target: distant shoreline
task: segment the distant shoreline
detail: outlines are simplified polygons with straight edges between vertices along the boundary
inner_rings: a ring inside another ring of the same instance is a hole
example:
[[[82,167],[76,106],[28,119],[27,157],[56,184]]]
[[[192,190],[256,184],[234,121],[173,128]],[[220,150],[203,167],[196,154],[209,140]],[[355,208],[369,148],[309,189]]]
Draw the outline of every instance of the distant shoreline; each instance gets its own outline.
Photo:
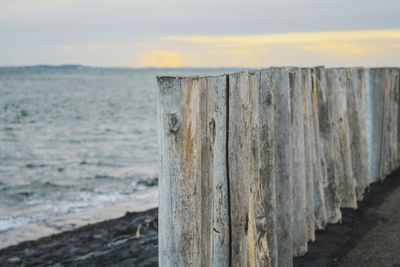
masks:
[[[88,70],[105,69],[128,70],[166,70],[170,71],[179,70],[228,70],[226,71],[233,70],[239,71],[242,70],[252,70],[257,68],[241,67],[189,67],[191,66],[185,67],[134,67],[112,66],[92,66],[76,64],[66,64],[56,65],[40,64],[38,65],[14,66],[0,66],[0,70],[4,69],[25,70]]]

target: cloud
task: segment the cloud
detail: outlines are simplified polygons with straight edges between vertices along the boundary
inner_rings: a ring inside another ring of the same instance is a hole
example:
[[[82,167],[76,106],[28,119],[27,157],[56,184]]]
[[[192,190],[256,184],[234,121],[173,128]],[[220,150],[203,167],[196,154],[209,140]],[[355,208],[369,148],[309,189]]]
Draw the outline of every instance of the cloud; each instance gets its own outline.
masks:
[[[26,48],[24,43],[16,45],[10,44],[0,50],[0,57],[3,65],[29,65],[45,63],[54,64],[74,63],[97,66],[163,67],[265,67],[273,65],[297,65],[308,66],[324,64],[328,66],[375,65],[391,65],[398,66],[400,61],[400,29],[382,30],[284,33],[276,34],[213,36],[194,35],[168,36],[145,38],[124,42],[88,42],[84,44],[55,44],[45,46],[37,44]]]
[[[176,51],[154,50],[156,51],[148,51],[144,52],[138,56],[138,65],[142,67],[182,67],[183,65],[181,52],[177,51]]]
[[[306,65],[321,64],[356,65],[360,62],[376,62],[376,56],[380,54],[382,65],[391,55],[386,55],[386,51],[396,49],[400,41],[400,29],[389,29],[385,30],[344,31],[320,32],[304,32],[250,35],[229,35],[225,36],[213,35],[196,35],[166,36],[157,41],[153,40],[147,47],[145,42],[141,43],[141,49],[145,50],[149,46],[149,52],[143,52],[152,55],[151,63],[157,66],[174,66],[174,59],[170,65],[167,57],[156,56],[159,50],[174,48],[179,55],[181,64],[185,66],[237,66],[260,67],[268,65]]]
[[[349,58],[361,56],[366,56],[374,50],[366,46],[348,43],[337,43],[331,42],[333,43],[325,43],[305,45],[300,46],[296,46],[298,49],[311,51],[312,52],[319,53],[327,55],[331,57],[340,57]]]
[[[353,31],[338,31],[316,32],[294,32],[270,34],[248,35],[229,35],[225,36],[205,35],[172,36],[163,37],[165,40],[185,43],[198,44],[211,44],[229,46],[233,45],[248,46],[268,45],[277,44],[305,44],[318,42],[319,43],[325,42],[358,41],[382,39],[389,40],[400,40],[400,30],[394,29],[392,30],[375,30]]]
[[[387,57],[383,50],[397,52],[400,19],[398,15],[400,0],[387,0],[383,3],[377,0],[273,0],[269,1],[261,0],[205,0],[201,1],[187,0],[38,0],[0,0],[0,65],[51,64],[75,63],[88,65],[119,66],[174,65],[191,66],[241,66],[275,64],[310,64],[314,62],[335,64],[357,62],[367,62],[387,64],[394,61],[397,55]],[[380,54],[381,60],[371,57]]]

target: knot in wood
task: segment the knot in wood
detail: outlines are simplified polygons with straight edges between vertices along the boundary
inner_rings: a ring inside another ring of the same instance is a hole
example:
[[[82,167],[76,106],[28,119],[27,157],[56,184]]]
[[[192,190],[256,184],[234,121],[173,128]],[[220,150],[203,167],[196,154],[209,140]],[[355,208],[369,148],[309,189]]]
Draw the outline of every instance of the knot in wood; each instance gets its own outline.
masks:
[[[170,113],[172,114],[168,114],[168,124],[170,132],[171,133],[175,133],[179,130],[180,126],[180,122],[176,114],[177,113]]]
[[[271,106],[272,102],[272,96],[270,92],[268,92],[267,97],[267,105],[270,106]]]

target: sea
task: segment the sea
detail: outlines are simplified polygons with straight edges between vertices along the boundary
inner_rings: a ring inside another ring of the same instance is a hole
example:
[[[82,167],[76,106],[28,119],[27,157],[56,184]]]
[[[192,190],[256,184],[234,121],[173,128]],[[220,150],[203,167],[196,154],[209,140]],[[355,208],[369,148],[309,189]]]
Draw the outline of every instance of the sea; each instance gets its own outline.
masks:
[[[128,211],[140,211],[158,206],[158,119],[157,115],[158,89],[156,79],[156,75],[189,75],[218,74],[237,71],[237,69],[154,69],[96,68],[74,65],[62,66],[4,67],[0,68],[0,248],[5,247],[29,240],[73,229],[80,226],[121,216]]]

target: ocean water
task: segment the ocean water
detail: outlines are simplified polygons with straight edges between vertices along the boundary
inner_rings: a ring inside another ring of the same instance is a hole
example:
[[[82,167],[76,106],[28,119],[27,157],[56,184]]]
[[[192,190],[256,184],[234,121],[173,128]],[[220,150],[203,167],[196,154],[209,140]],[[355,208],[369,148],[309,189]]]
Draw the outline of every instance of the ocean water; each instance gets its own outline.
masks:
[[[2,236],[12,240],[8,233],[24,233],[18,240],[29,239],[39,236],[31,231],[21,231],[34,224],[37,231],[44,231],[40,226],[53,227],[55,232],[71,229],[68,214],[75,215],[73,227],[86,223],[83,219],[79,223],[79,218],[86,218],[89,211],[105,209],[123,203],[132,203],[132,210],[136,209],[135,205],[141,205],[139,199],[157,205],[156,189],[158,180],[157,87],[155,75],[215,74],[235,71],[223,69],[180,69],[170,70],[148,69],[116,69],[72,67],[68,68],[0,68],[0,241]],[[108,218],[107,213],[97,219]],[[56,220],[58,224],[50,224]]]

